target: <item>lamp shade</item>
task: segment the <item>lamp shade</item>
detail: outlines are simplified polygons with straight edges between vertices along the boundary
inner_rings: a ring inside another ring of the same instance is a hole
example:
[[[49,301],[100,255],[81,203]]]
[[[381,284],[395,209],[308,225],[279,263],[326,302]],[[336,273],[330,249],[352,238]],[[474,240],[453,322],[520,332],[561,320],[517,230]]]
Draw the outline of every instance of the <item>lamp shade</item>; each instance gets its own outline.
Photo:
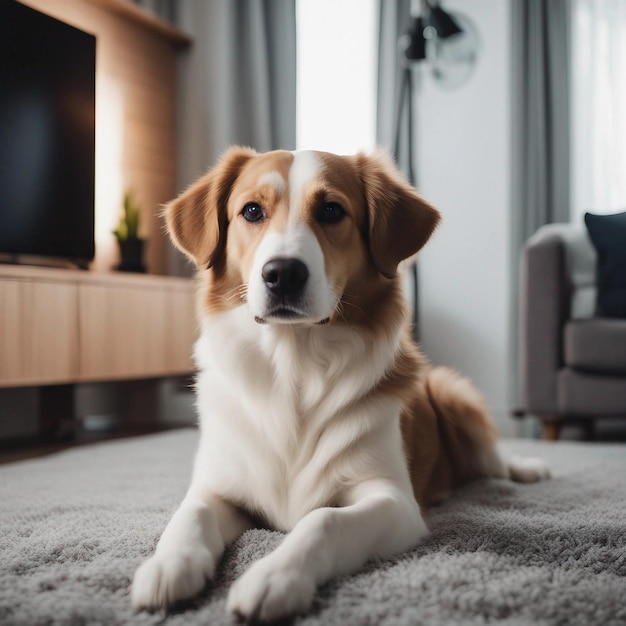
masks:
[[[410,61],[419,61],[426,59],[426,42],[424,36],[424,29],[425,25],[421,16],[412,18],[410,26],[405,37],[402,38],[405,58]]]
[[[428,20],[428,25],[435,29],[438,38],[445,39],[462,32],[462,30],[451,15],[445,11],[439,6],[435,6],[430,9]]]

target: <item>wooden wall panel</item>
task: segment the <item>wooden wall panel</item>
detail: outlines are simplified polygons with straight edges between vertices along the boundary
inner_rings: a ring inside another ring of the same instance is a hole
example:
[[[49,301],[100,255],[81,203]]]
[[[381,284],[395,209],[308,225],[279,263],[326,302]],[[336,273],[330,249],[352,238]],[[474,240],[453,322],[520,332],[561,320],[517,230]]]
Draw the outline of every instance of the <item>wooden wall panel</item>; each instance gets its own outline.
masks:
[[[189,43],[182,34],[136,7],[126,0],[21,0],[26,4],[97,36],[96,101],[96,257],[91,268],[97,271],[108,271],[119,262],[117,247],[112,231],[116,224],[125,191],[131,188],[142,207],[142,236],[149,238],[145,258],[149,273],[167,274],[168,247],[160,216],[161,205],[174,197],[176,190],[175,152],[176,148],[175,110],[176,106],[176,57],[181,45]]]

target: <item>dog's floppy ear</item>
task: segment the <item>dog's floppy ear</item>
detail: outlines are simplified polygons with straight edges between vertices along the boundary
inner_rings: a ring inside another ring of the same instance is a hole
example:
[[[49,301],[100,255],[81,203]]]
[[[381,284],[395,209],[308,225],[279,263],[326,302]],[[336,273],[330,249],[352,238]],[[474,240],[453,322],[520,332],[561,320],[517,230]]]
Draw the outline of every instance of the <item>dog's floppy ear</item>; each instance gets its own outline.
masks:
[[[193,260],[199,268],[214,267],[219,270],[226,243],[226,234],[228,223],[226,212],[226,206],[231,189],[243,166],[256,152],[250,148],[233,147],[226,152],[215,167],[193,184],[177,198],[169,203],[165,208],[164,214],[171,239],[178,248]]]
[[[440,213],[419,196],[413,187],[406,182],[389,156],[384,150],[379,149],[370,155],[358,154],[356,158],[367,206],[369,243],[370,252],[374,265],[381,274],[387,278],[395,277],[399,262],[415,254],[429,239],[440,219]]]

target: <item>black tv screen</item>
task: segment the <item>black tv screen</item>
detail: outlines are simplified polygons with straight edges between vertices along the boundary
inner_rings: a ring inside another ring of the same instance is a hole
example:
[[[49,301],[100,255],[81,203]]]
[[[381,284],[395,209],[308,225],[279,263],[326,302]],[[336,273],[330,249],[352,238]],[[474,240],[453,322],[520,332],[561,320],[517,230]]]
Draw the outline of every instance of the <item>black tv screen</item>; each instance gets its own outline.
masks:
[[[91,260],[95,254],[94,231],[95,143],[95,70],[96,40],[93,36],[12,0],[0,0],[0,254],[58,257],[79,261]]]

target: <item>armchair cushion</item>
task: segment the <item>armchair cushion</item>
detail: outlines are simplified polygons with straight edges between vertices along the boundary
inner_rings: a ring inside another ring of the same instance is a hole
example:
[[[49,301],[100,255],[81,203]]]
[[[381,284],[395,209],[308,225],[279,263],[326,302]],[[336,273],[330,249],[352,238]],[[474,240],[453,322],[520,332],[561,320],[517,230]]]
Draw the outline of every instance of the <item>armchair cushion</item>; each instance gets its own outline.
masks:
[[[626,375],[626,320],[597,318],[586,320],[568,321],[565,326],[564,333],[564,360],[566,365],[575,369],[591,373],[615,375]]]
[[[597,278],[597,298],[596,315],[601,317],[626,318],[626,212],[606,215],[585,214],[585,222],[592,242],[598,253]]]
[[[569,368],[562,368],[558,374],[558,410],[557,415],[568,416],[593,417],[624,417],[626,404],[626,386],[624,377],[594,374],[582,372]]]

